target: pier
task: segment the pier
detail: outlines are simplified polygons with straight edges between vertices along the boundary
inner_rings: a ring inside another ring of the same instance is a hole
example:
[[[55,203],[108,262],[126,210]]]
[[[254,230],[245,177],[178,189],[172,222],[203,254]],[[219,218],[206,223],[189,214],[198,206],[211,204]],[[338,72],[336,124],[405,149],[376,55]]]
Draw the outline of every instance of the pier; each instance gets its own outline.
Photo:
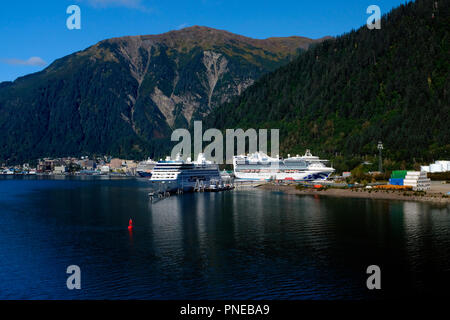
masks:
[[[162,183],[154,183],[158,185],[158,187],[155,191],[148,193],[151,203],[155,203],[161,200],[165,199],[174,195],[181,195],[187,192],[219,192],[231,190],[235,188],[234,183],[229,183],[225,184],[213,181],[208,185],[201,180],[197,180],[195,186],[191,188],[173,188],[169,185]]]

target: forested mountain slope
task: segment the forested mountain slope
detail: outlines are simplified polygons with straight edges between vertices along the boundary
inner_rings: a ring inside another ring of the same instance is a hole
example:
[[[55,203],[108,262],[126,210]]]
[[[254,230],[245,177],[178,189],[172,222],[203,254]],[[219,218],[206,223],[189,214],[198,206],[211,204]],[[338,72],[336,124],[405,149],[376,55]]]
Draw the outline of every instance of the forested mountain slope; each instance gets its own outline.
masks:
[[[299,37],[252,39],[225,31],[196,26],[159,35],[136,36],[108,39],[88,48],[57,60],[41,72],[22,77],[13,82],[0,82],[0,160],[12,163],[49,156],[108,155],[140,159],[161,154],[165,148],[169,148],[170,134],[174,128],[187,127],[195,119],[201,119],[217,106],[240,94],[259,77],[287,63],[301,51],[308,48],[311,44],[322,41]]]
[[[292,62],[274,72],[264,76],[240,96],[218,108],[207,118],[207,126],[221,128],[280,128],[281,149],[286,153],[299,153],[308,148],[321,155],[331,157],[337,161],[360,160],[366,156],[374,156],[377,152],[377,141],[382,140],[386,157],[394,161],[410,163],[450,157],[450,104],[449,100],[450,58],[450,1],[417,0],[397,8],[383,17],[380,30],[370,30],[365,26],[334,39],[315,45]]]

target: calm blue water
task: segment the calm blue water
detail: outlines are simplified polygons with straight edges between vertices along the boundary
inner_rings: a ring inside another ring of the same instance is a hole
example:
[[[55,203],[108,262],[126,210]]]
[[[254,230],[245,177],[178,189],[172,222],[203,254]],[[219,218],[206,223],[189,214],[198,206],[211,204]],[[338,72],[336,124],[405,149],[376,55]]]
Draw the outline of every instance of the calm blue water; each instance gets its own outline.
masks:
[[[255,189],[218,193],[184,194],[152,204],[148,201],[149,184],[145,179],[118,179],[80,178],[64,179],[32,178],[12,179],[8,177],[0,180],[0,299],[350,299],[393,298],[435,294],[450,277],[450,208],[420,203],[357,199],[319,198],[310,196],[297,196]],[[382,273],[382,290],[376,293],[366,290],[366,267],[373,264],[380,265]],[[82,273],[82,289],[69,291],[66,287],[66,268],[70,265],[79,265]],[[130,217],[134,222],[135,228],[130,233],[127,227]]]

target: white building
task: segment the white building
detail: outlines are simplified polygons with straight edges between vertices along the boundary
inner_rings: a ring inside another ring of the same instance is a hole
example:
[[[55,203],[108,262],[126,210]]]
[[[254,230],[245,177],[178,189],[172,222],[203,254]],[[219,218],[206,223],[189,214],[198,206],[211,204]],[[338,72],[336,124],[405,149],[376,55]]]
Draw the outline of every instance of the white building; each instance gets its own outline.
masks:
[[[450,171],[450,161],[440,160],[439,160],[434,163],[435,164],[431,164],[428,166],[421,166],[421,171],[430,172],[430,173],[441,172],[446,172]]]
[[[53,172],[55,174],[63,174],[67,172],[67,170],[65,166],[55,166]]]
[[[101,173],[104,174],[108,174],[110,171],[110,167],[108,166],[101,166],[100,169]]]

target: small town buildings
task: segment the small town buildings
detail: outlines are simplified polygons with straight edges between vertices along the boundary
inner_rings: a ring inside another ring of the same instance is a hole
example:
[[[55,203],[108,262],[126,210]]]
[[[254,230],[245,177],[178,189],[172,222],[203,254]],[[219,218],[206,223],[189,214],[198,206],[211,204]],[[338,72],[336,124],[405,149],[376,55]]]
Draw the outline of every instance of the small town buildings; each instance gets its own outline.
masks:
[[[53,173],[56,174],[65,174],[67,171],[67,167],[65,166],[55,166],[53,170]]]
[[[123,165],[124,160],[118,158],[114,158],[112,159],[111,160],[109,166],[112,169],[120,169],[124,166]]]
[[[86,170],[95,170],[97,166],[96,162],[93,160],[86,159],[81,162],[81,167]]]
[[[110,167],[105,165],[103,166],[101,166],[100,169],[100,173],[103,174],[108,174],[110,171]]]

